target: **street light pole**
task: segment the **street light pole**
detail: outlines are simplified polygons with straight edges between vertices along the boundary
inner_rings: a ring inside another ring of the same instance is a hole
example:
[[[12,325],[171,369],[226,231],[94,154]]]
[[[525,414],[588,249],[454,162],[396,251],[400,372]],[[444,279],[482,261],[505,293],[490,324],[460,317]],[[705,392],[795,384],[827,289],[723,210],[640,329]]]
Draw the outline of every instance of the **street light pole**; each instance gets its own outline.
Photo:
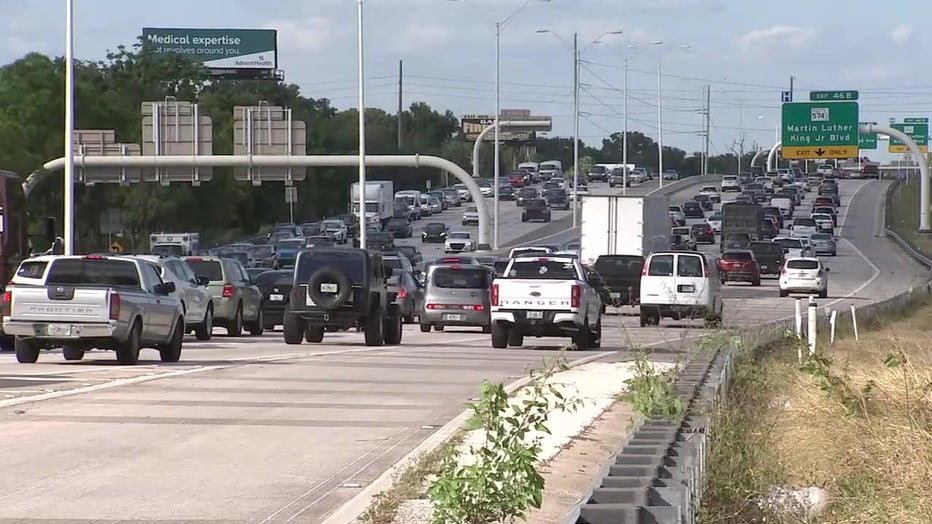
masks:
[[[578,222],[578,191],[579,171],[580,167],[579,162],[579,118],[580,114],[579,101],[579,66],[578,33],[574,33],[573,42],[573,64],[574,86],[573,96],[574,104],[574,140],[573,155],[574,159],[573,178],[573,227],[576,227]]]
[[[65,82],[65,112],[64,116],[65,134],[65,154],[64,179],[63,240],[64,255],[73,255],[75,250],[74,242],[75,202],[74,143],[74,52],[73,23],[73,0],[66,0],[66,17]]]
[[[499,212],[500,160],[500,128],[499,124],[500,118],[500,48],[501,22],[496,22],[495,27],[495,101],[494,128],[494,168],[493,183],[494,187],[493,220],[494,224],[493,233],[493,250],[499,250]],[[473,160],[478,163],[478,158]]]
[[[663,136],[662,127],[663,123],[662,114],[662,58],[658,59],[657,74],[658,109],[658,168],[660,181],[658,187],[663,188],[664,181],[663,158]]]
[[[359,168],[358,172],[359,190],[359,236],[359,247],[366,250],[366,169],[365,156],[366,152],[365,127],[365,92],[364,43],[363,6],[364,0],[357,0],[358,49],[358,127],[359,137],[358,141],[359,155]]]
[[[626,196],[628,183],[628,149],[627,145],[628,125],[628,58],[626,57],[624,61],[624,76],[623,85],[624,97],[623,108],[624,118],[623,141],[623,165],[624,165],[622,194]]]

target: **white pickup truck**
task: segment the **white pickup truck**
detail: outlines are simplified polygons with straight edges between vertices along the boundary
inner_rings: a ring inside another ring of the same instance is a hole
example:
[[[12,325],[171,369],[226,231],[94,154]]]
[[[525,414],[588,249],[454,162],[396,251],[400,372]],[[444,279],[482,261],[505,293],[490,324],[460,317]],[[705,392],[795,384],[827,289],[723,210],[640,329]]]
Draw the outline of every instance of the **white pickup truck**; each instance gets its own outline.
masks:
[[[185,323],[180,300],[171,294],[175,291],[173,282],[163,282],[155,265],[142,259],[88,255],[43,257],[41,263],[47,265],[28,283],[15,283],[7,287],[2,297],[2,326],[6,334],[15,336],[14,347],[17,360],[22,363],[35,363],[42,348],[62,347],[65,360],[81,360],[88,349],[95,348],[115,351],[119,364],[132,365],[138,362],[140,347],[157,348],[162,362],[175,362],[180,359]],[[37,259],[27,259],[21,264],[34,264]]]
[[[493,281],[491,293],[491,338],[493,347],[522,346],[524,336],[547,337],[571,337],[578,350],[601,347],[601,323],[602,301],[596,290],[589,284],[586,271],[577,259],[550,255],[512,258],[501,277]]]

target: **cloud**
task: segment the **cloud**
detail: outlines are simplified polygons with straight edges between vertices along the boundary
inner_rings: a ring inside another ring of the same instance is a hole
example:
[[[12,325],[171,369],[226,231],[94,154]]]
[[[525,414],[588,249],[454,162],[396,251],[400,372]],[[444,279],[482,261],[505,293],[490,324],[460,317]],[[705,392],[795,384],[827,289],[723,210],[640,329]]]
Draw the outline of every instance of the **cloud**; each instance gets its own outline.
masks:
[[[768,28],[752,30],[739,38],[737,43],[743,52],[750,52],[773,47],[789,47],[797,49],[804,47],[813,40],[816,35],[815,31],[810,28],[787,26],[773,26]]]
[[[893,29],[890,35],[890,38],[893,43],[901,45],[907,43],[911,39],[913,34],[913,30],[911,26],[907,24],[903,24]]]
[[[272,21],[263,25],[264,29],[278,29],[278,39],[281,46],[286,48],[290,51],[325,51],[337,36],[344,33],[342,26],[333,20],[323,17],[309,17],[301,20],[288,20]]]
[[[449,28],[439,25],[420,23],[408,23],[399,28],[392,29],[390,47],[393,51],[408,53],[441,47],[452,41],[455,36],[458,40],[462,36]]]

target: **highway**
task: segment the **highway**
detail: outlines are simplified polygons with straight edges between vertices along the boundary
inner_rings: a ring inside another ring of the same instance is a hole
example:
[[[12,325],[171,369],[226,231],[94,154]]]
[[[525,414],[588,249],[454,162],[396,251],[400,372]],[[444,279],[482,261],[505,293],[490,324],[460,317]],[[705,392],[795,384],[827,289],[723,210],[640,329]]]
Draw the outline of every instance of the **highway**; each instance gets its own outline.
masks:
[[[284,346],[279,332],[236,340],[220,335],[206,343],[187,338],[180,364],[155,364],[156,352],[144,349],[140,367],[116,367],[112,353],[92,352],[82,362],[65,362],[57,352],[42,355],[37,365],[18,365],[10,354],[0,354],[0,428],[6,452],[0,456],[0,521],[35,522],[45,520],[110,522],[126,520],[244,522],[318,522],[350,500],[404,455],[462,411],[483,379],[510,382],[524,376],[525,368],[557,354],[563,340],[531,340],[541,346],[493,351],[487,336],[474,329],[422,333],[407,325],[402,346],[365,348],[358,333],[328,334],[324,344]],[[830,259],[830,298],[819,303],[840,307],[885,298],[917,283],[924,271],[895,249],[888,240],[876,237],[879,209],[887,181],[842,181],[839,256]],[[680,353],[701,333],[701,322],[664,320],[659,327],[637,328],[637,318],[612,311],[604,318],[603,350],[567,354],[570,359],[608,357],[635,344],[653,346],[661,353]],[[745,326],[794,314],[793,299],[778,297],[775,279],[768,277],[759,289],[736,283],[726,286],[725,325]],[[567,223],[523,224],[514,202],[502,206],[502,245],[545,235],[547,244],[558,244],[575,238]],[[670,198],[681,203],[699,190],[694,186]],[[463,208],[445,214],[457,230]],[[424,249],[426,260],[440,254]],[[807,211],[813,192],[800,208]]]

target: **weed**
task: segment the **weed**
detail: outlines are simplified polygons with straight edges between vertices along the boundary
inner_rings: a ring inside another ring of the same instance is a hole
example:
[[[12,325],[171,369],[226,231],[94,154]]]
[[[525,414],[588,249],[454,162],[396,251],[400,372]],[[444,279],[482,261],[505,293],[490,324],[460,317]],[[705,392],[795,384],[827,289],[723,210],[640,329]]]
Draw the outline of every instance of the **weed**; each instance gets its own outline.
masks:
[[[659,417],[673,419],[682,415],[684,410],[683,401],[674,392],[675,376],[657,372],[650,359],[650,353],[644,350],[631,350],[635,357],[631,377],[625,381],[628,389],[623,398],[631,404],[634,411],[646,418]]]
[[[817,353],[809,356],[805,363],[799,368],[801,372],[811,375],[815,380],[820,390],[829,398],[838,402],[844,410],[846,416],[863,415],[868,415],[868,404],[876,384],[872,380],[868,380],[859,388],[852,385],[848,365],[843,366],[840,374],[833,372],[833,358]]]
[[[433,507],[433,522],[440,523],[484,524],[494,522],[510,522],[524,517],[531,508],[540,508],[545,480],[537,470],[541,435],[550,433],[547,424],[550,412],[576,409],[578,401],[565,395],[558,387],[547,382],[555,374],[568,368],[564,359],[547,362],[542,370],[531,371],[531,380],[518,400],[512,402],[501,383],[483,382],[479,401],[470,406],[473,412],[472,420],[484,433],[484,443],[469,447],[470,463],[464,461],[463,453],[458,449],[442,458],[438,475],[428,491]]]

